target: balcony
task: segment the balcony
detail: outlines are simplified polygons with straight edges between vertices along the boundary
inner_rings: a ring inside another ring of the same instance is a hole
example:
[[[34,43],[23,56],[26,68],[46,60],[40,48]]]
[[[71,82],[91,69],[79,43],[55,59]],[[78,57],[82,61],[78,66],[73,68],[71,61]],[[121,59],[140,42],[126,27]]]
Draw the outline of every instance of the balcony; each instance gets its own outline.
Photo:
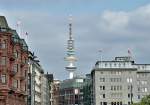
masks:
[[[10,57],[10,61],[15,61],[15,57],[16,58],[14,54],[11,54]]]
[[[10,72],[10,76],[15,76],[17,72],[18,71],[12,70]]]
[[[20,66],[22,69],[25,65],[25,63],[23,62],[21,62]]]
[[[16,87],[12,86],[11,85],[9,93],[11,94],[13,93],[18,89]]]
[[[20,93],[20,96],[27,96],[27,92],[26,91],[21,89],[19,93]]]
[[[26,78],[22,73],[20,76],[20,80],[22,81],[26,79]]]

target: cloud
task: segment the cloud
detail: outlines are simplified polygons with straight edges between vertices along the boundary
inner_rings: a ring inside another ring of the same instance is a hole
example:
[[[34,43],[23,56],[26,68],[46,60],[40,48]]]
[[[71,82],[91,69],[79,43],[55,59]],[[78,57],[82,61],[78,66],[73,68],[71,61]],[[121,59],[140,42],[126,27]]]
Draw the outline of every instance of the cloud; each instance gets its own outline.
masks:
[[[106,30],[111,32],[112,31],[118,32],[119,29],[120,31],[126,28],[128,24],[129,19],[127,18],[129,18],[127,13],[123,12],[116,12],[110,11],[106,11],[101,15],[100,24],[100,28],[103,28],[103,30]]]
[[[78,60],[77,64],[78,68],[77,72],[80,73],[90,73],[90,72],[96,61],[100,58],[100,54],[97,50],[104,49],[102,54],[104,60],[112,60],[116,56],[127,55],[127,50],[130,49],[134,57],[136,58],[137,62],[145,63],[149,62],[150,54],[149,56],[150,51],[149,47],[150,43],[150,29],[149,31],[150,23],[150,5],[146,5],[130,11],[123,11],[105,10],[99,14],[100,13],[94,14],[90,12],[88,15],[83,13],[76,13],[73,20],[73,35],[75,39],[76,57],[77,55]],[[15,25],[19,17],[23,22],[22,29],[29,32],[28,42],[30,49],[38,56],[45,71],[49,71],[50,73],[54,73],[55,78],[64,79],[68,77],[68,74],[64,67],[68,64],[63,60],[66,55],[66,47],[68,35],[68,18],[65,12],[60,14],[54,14],[34,7],[33,6],[34,10],[23,9],[19,10],[16,9],[12,10],[8,10],[2,11],[7,18],[9,24],[12,28],[16,28]]]

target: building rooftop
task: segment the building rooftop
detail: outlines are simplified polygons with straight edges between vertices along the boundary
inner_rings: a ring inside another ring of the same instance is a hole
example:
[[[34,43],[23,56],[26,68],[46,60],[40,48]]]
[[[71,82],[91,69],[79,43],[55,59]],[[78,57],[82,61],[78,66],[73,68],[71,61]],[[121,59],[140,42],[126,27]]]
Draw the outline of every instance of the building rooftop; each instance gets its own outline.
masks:
[[[134,68],[138,70],[138,71],[142,71],[145,70],[143,71],[147,70],[150,71],[150,64],[136,64],[134,60],[127,56],[125,57],[115,57],[115,59],[114,60],[106,61],[97,61],[94,68],[92,69],[112,69],[113,71],[113,67],[115,69],[119,68],[117,69],[133,69],[131,68],[135,69]]]
[[[4,16],[0,16],[0,28],[9,28],[7,22],[6,18]]]
[[[81,88],[79,87],[83,86],[84,80],[83,78],[74,78],[72,79],[67,79],[61,82],[60,85],[60,89],[74,88]]]

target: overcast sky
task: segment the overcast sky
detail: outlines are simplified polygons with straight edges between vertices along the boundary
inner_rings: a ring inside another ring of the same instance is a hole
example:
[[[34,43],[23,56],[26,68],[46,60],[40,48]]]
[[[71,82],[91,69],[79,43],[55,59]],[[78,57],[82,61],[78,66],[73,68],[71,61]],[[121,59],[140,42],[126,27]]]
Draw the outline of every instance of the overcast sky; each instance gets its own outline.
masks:
[[[150,63],[150,0],[0,0],[0,15],[6,16],[8,23],[11,28],[19,30],[16,26],[17,21],[21,20],[21,26],[22,33],[27,31],[29,34],[26,39],[31,51],[35,53],[38,57],[43,68],[46,72],[53,73],[55,78],[60,79],[65,79],[69,77],[68,72],[63,68],[67,65],[63,58],[66,56],[66,47],[68,35],[68,18],[69,14],[73,14],[73,34],[75,41],[76,55],[78,59],[77,66],[78,67],[77,72],[79,74],[85,74],[90,72],[96,61],[100,59],[100,55],[99,50],[102,50],[102,56],[103,60],[112,60],[116,56],[126,56],[129,48],[137,64],[138,63]],[[26,36],[22,34],[21,37],[23,38]]]

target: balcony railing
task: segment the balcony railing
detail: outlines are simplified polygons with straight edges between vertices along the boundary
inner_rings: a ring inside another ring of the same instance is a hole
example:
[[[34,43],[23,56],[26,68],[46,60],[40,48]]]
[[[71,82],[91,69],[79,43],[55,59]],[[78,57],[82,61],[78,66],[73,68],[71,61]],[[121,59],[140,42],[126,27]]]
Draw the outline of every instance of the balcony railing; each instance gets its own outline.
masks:
[[[27,95],[27,92],[26,91],[21,89],[20,91],[21,95],[25,95],[23,96]]]
[[[25,74],[24,76],[21,72],[20,77],[21,82],[22,81],[26,79]]]
[[[16,58],[14,54],[11,54],[10,57],[10,61],[15,61],[15,57]]]
[[[25,66],[26,63],[25,62],[21,62],[20,66],[21,68]]]
[[[11,86],[10,89],[10,91],[14,91],[13,92],[17,90],[18,89],[14,86]]]
[[[15,76],[17,72],[18,71],[12,70],[10,72],[10,76]]]

